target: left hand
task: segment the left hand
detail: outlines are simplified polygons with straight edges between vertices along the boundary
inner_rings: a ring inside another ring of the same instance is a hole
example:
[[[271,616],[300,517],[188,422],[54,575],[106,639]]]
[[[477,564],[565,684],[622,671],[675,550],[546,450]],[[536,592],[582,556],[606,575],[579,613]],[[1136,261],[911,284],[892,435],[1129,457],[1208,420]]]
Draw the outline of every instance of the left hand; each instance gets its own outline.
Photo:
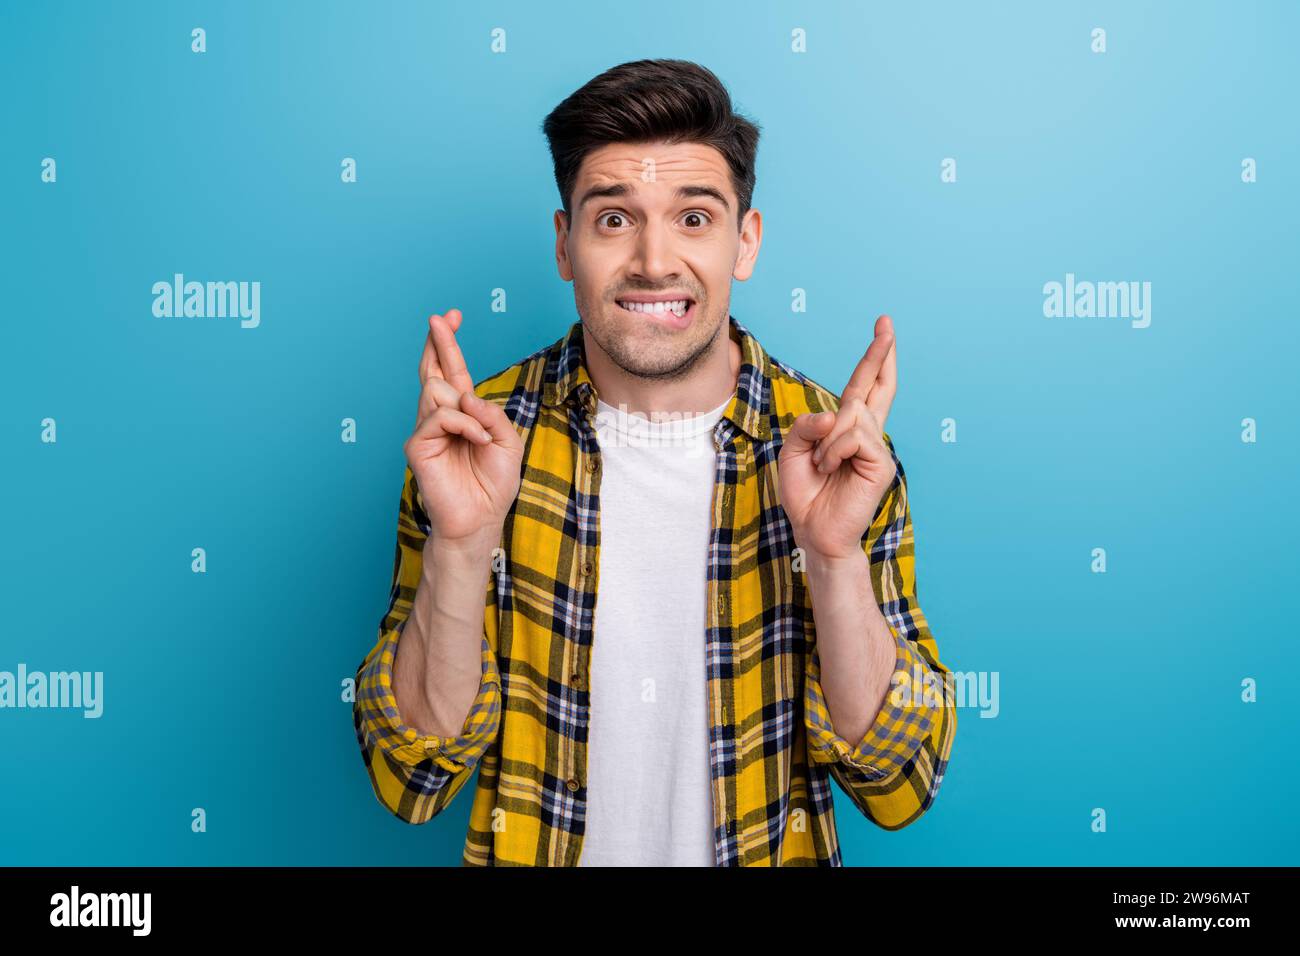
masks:
[[[823,557],[841,558],[863,553],[861,541],[897,471],[892,456],[881,435],[897,388],[896,348],[891,318],[882,314],[875,324],[873,341],[855,369],[842,394],[838,411],[798,415],[785,439],[778,459],[779,495],[799,547]]]

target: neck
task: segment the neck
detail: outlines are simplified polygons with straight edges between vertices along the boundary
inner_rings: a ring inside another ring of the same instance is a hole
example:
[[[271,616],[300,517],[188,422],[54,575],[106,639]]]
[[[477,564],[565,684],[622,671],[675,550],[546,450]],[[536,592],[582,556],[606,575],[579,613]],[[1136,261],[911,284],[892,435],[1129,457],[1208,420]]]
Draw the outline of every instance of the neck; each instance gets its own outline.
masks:
[[[616,407],[622,405],[637,413],[673,412],[698,413],[716,409],[735,392],[742,358],[740,345],[731,335],[731,324],[728,319],[715,340],[685,376],[668,379],[646,378],[630,374],[612,361],[583,329],[587,370],[601,401]]]

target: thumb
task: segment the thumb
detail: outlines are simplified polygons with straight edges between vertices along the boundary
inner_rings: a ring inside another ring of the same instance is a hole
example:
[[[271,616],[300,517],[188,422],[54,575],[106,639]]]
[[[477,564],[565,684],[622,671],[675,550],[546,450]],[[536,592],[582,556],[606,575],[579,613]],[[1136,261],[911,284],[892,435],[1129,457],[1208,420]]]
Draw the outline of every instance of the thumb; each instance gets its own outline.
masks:
[[[784,441],[784,447],[789,449],[790,454],[800,454],[809,452],[817,441],[829,434],[836,417],[833,411],[824,411],[819,413],[806,413],[797,417]]]

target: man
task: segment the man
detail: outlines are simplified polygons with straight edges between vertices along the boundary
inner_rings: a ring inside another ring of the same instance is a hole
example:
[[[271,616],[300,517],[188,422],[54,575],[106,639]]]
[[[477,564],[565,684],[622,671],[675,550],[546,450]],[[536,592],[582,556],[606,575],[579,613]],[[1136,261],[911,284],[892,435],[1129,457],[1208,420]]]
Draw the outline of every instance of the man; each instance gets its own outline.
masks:
[[[460,310],[430,317],[416,427],[408,442],[390,603],[376,644],[358,669],[354,725],[375,794],[400,819],[421,824],[440,812],[479,768],[462,862],[474,865],[841,865],[829,779],[835,779],[862,813],[884,829],[902,828],[927,811],[940,787],[957,721],[944,667],[917,600],[911,522],[904,474],[884,426],[898,380],[892,323],[881,315],[869,346],[839,397],[776,359],[730,313],[730,282],[752,274],[761,241],[761,215],[751,207],[758,128],[733,112],[729,95],[711,72],[691,62],[626,62],[597,77],[562,102],[544,121],[563,207],[554,216],[560,277],[573,283],[579,320],[553,344],[476,383],[457,344]]]

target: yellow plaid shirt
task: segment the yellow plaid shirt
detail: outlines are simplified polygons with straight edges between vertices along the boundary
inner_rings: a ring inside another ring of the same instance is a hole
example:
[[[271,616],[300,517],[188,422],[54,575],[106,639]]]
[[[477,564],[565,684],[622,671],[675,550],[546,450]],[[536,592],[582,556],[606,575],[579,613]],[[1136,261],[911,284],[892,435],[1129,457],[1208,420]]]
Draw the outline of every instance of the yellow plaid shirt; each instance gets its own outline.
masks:
[[[838,408],[838,396],[767,354],[754,336],[732,316],[729,329],[743,356],[735,394],[713,432],[717,454],[707,566],[706,674],[716,865],[841,865],[830,777],[872,823],[891,831],[908,825],[929,809],[941,784],[957,722],[950,681],[917,599],[912,529],[904,471],[886,434],[898,471],[863,539],[878,604],[897,641],[896,669],[885,705],[860,741],[848,742],[833,730],[819,679],[814,619],[805,577],[779,497],[777,461],[783,437],[798,414]],[[403,480],[390,599],[375,644],[357,670],[354,729],[374,791],[382,804],[403,821],[422,824],[441,811],[479,769],[463,856],[464,865],[577,865],[584,833],[589,715],[588,683],[599,575],[601,457],[593,424],[596,393],[584,363],[581,322],[575,322],[561,339],[475,385],[477,395],[502,405],[526,444],[520,492],[505,521],[501,544],[486,578],[481,686],[461,731],[455,738],[423,734],[401,720],[390,681],[394,655],[419,582],[429,521],[409,466]],[[627,759],[636,759],[636,741],[628,741]]]

